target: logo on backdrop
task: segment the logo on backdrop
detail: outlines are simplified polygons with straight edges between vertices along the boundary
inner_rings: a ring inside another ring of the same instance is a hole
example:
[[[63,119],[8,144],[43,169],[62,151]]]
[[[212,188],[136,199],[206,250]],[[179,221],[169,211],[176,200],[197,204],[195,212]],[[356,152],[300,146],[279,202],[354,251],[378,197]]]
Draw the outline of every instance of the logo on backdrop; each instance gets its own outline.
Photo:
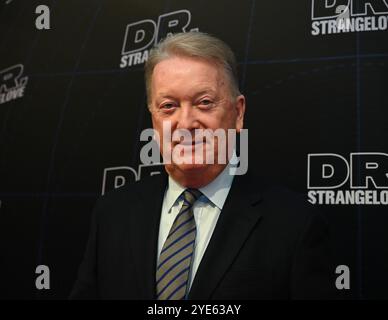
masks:
[[[107,192],[133,182],[138,181],[142,178],[149,176],[157,175],[161,173],[164,168],[164,164],[152,164],[144,165],[142,164],[138,166],[137,170],[134,168],[126,166],[110,167],[104,169],[102,185],[102,196]]]
[[[348,159],[340,155],[332,153],[324,153],[308,154],[307,167],[307,179],[308,201],[313,204],[330,205],[388,205],[388,154],[377,152],[358,152],[350,154]]]
[[[128,24],[126,27],[121,55],[120,69],[144,63],[148,58],[149,50],[162,39],[171,34],[190,31],[198,31],[198,28],[189,27],[191,20],[191,13],[187,10],[179,10],[160,15],[156,22],[151,19],[146,19]]]
[[[388,0],[312,0],[312,28],[311,32],[313,36],[354,32],[367,32],[388,30]]]
[[[28,77],[26,76],[23,77],[24,66],[21,64],[17,64],[10,67],[0,70],[0,104],[1,104],[20,98],[24,97],[24,92],[28,81]]]

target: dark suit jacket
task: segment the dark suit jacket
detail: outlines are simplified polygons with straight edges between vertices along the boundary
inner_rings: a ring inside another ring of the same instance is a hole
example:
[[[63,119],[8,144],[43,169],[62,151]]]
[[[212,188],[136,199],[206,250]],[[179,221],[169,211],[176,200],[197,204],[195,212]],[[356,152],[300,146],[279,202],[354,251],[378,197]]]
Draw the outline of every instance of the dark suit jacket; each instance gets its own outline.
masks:
[[[263,185],[261,181],[246,175],[235,177],[230,191],[209,244],[200,264],[189,294],[189,299],[289,299],[330,298],[335,284],[333,267],[329,259],[327,223],[324,218],[310,209],[305,198],[301,198],[290,192]],[[79,269],[78,277],[70,297],[72,299],[154,299],[158,233],[163,198],[168,176],[164,173],[139,182],[116,189],[98,200],[94,210],[89,238],[84,259]]]

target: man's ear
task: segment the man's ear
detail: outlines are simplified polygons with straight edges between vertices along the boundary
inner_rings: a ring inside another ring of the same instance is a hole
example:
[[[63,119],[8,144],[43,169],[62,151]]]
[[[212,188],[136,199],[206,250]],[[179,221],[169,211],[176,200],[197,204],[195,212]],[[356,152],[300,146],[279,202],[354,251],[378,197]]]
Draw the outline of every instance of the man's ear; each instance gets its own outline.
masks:
[[[239,95],[236,99],[236,105],[235,105],[237,113],[236,124],[236,128],[237,132],[240,132],[241,129],[243,129],[244,120],[245,108],[245,96],[243,95]]]

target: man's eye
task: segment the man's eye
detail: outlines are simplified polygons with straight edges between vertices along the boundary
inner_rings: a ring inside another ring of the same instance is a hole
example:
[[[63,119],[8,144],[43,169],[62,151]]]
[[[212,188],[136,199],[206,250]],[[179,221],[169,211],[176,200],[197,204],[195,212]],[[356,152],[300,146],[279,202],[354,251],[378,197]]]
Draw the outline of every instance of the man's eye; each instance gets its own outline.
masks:
[[[203,99],[205,100],[201,100],[200,104],[203,105],[208,106],[213,103],[212,102],[212,101],[207,99]]]
[[[166,110],[171,109],[174,107],[174,104],[172,103],[169,103],[162,105],[162,109],[168,109]]]

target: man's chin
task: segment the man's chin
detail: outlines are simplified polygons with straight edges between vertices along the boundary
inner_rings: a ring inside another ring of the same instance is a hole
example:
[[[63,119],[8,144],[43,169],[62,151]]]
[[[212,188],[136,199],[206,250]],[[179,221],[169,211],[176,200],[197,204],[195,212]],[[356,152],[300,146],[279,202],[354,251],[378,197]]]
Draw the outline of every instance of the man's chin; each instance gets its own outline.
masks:
[[[210,183],[222,170],[225,165],[213,164],[195,164],[185,163],[179,164],[174,163],[170,164],[166,164],[165,168],[167,172],[174,180],[180,184],[185,187],[198,188],[202,187]]]

